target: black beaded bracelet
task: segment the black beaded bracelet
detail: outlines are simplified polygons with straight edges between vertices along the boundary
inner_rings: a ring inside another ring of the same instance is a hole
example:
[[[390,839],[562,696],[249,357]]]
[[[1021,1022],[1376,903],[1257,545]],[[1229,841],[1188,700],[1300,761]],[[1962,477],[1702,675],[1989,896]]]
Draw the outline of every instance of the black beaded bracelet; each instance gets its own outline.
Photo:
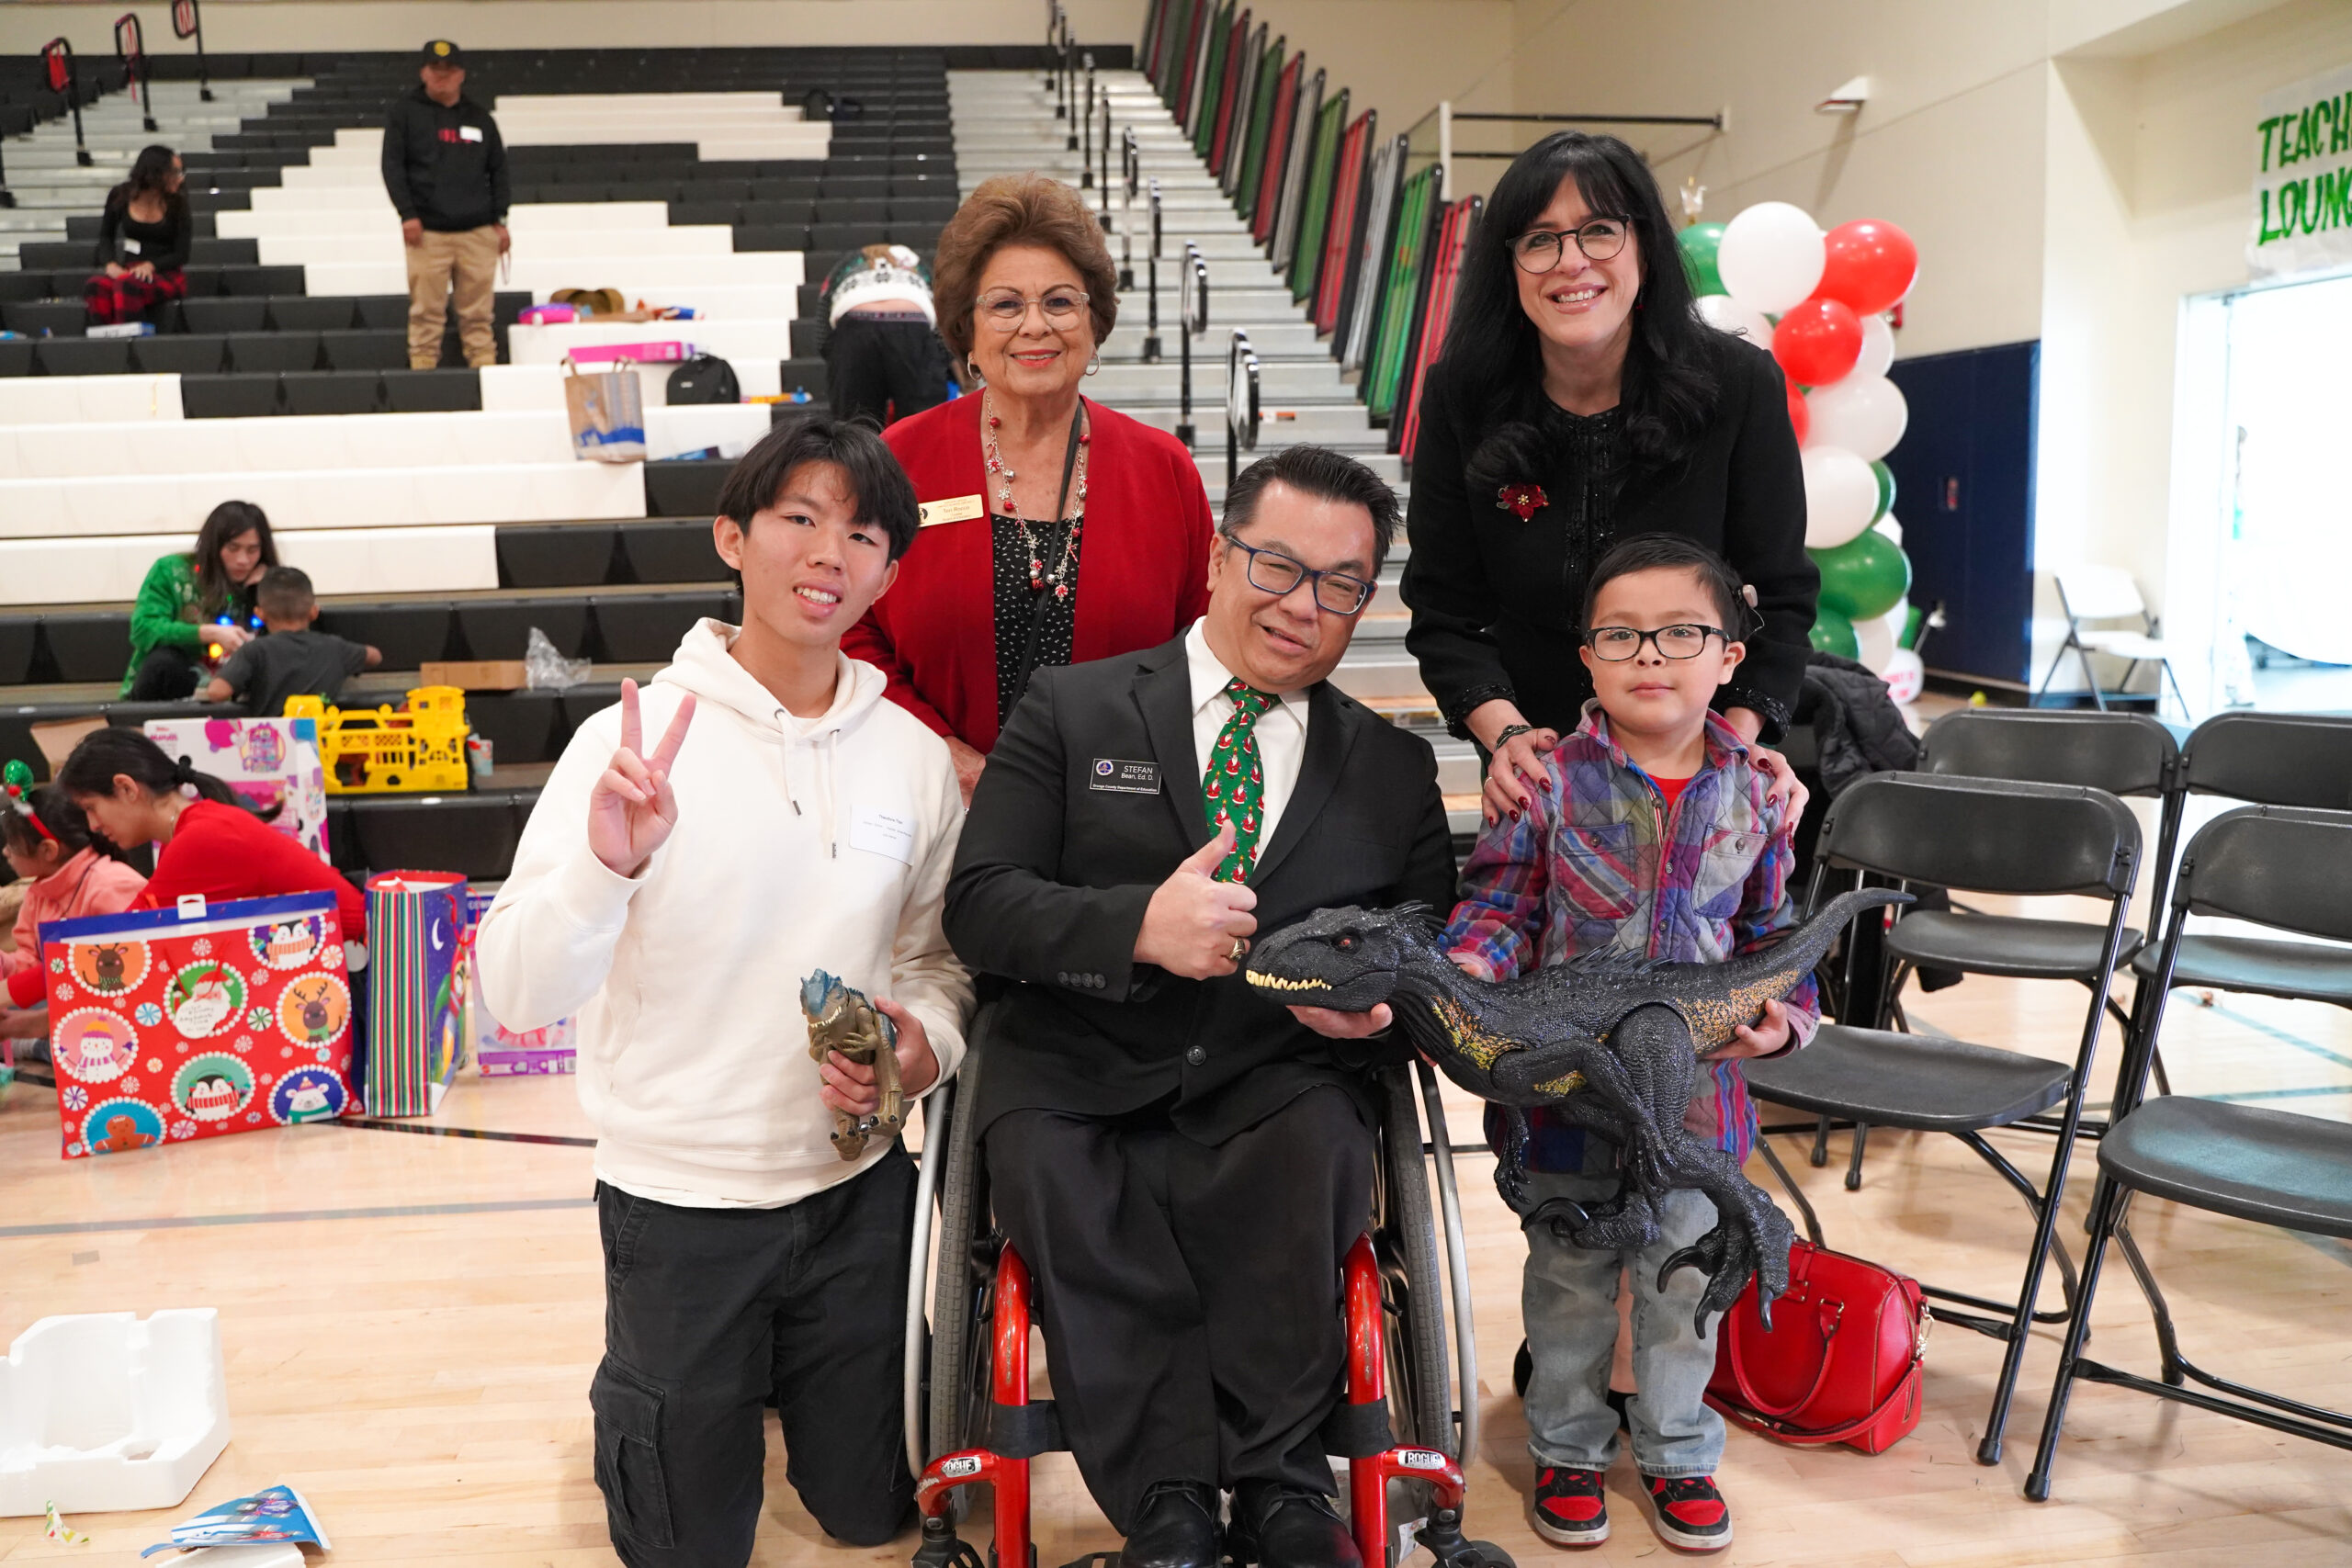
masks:
[[[1490,749],[1490,752],[1499,752],[1509,741],[1520,735],[1532,733],[1537,727],[1524,723],[1508,726],[1498,734]]]

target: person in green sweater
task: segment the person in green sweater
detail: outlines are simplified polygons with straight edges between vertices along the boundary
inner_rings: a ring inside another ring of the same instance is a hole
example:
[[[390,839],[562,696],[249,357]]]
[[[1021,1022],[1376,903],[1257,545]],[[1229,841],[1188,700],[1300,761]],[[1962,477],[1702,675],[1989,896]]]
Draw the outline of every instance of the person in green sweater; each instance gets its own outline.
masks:
[[[130,625],[130,658],[119,695],[131,701],[181,701],[193,697],[209,667],[258,635],[254,595],[263,575],[279,564],[268,521],[260,506],[232,500],[215,507],[200,528],[192,552],[164,555],[148,570],[133,605]]]

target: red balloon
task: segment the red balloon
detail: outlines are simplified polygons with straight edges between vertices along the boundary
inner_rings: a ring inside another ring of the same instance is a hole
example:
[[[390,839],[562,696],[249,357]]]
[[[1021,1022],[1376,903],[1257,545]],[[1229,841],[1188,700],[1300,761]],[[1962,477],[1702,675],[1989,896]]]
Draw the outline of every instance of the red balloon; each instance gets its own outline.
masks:
[[[1917,252],[1912,239],[1899,227],[1881,220],[1864,220],[1842,224],[1826,235],[1826,266],[1813,298],[1838,300],[1860,315],[1871,315],[1891,308],[1907,294],[1917,274]]]
[[[1772,352],[1791,382],[1811,387],[1824,386],[1848,375],[1857,364],[1862,346],[1862,331],[1858,314],[1839,300],[1815,297],[1793,307],[1775,324]]]
[[[1809,436],[1810,411],[1800,387],[1793,378],[1789,378],[1785,388],[1789,418],[1801,447]]]

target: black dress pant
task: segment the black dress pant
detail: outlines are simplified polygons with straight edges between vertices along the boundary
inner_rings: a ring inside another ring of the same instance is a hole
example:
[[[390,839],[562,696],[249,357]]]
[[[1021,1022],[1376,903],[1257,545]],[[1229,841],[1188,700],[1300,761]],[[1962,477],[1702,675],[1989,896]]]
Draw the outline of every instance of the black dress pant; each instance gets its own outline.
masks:
[[[911,1522],[913,1488],[904,1452],[901,1377],[905,1298],[916,1171],[898,1146],[861,1175],[781,1209],[699,1209],[662,1204],[601,1184],[597,1191],[607,1286],[607,1351],[592,1384],[596,1480],[606,1500],[613,1548],[628,1568],[728,1568],[749,1562],[763,1502],[763,1408],[773,1391],[787,1450],[787,1478],[827,1534],[855,1546],[881,1545]]]
[[[848,314],[831,329],[822,350],[827,367],[827,398],[835,419],[866,417],[877,426],[921,412],[945,400],[949,376],[944,351],[933,329],[922,321],[889,321]]]
[[[161,647],[152,649],[135,671],[127,700],[141,702],[166,702],[189,700],[207,678],[207,671],[190,653],[174,647]]]
[[[1369,1219],[1375,1139],[1348,1093],[1319,1085],[1218,1146],[1197,1144],[1154,1117],[1104,1120],[1032,1110],[1005,1112],[987,1129],[986,1151],[997,1220],[1032,1269],[1063,1434],[1099,1506],[1124,1534],[1148,1486],[1172,1479],[1231,1487],[1246,1480],[1282,1480],[1329,1494],[1334,1481],[1317,1429],[1344,1388],[1341,1262]]]

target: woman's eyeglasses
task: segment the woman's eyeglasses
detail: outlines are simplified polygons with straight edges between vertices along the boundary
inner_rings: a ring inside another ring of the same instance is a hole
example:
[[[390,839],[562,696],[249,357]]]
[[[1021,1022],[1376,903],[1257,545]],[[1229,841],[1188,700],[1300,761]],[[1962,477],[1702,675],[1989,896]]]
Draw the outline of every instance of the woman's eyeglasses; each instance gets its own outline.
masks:
[[[1600,218],[1569,231],[1536,230],[1522,234],[1507,243],[1520,269],[1533,274],[1546,273],[1559,265],[1565,243],[1571,237],[1585,257],[1600,263],[1612,259],[1623,250],[1632,220],[1620,218]]]
[[[1235,538],[1231,545],[1248,555],[1247,580],[1260,591],[1281,597],[1295,590],[1303,580],[1313,583],[1312,594],[1320,608],[1336,615],[1351,616],[1361,609],[1374,592],[1374,584],[1351,575],[1327,570],[1314,570],[1282,552],[1251,547]]]
[[[1679,624],[1647,632],[1626,626],[1604,626],[1589,629],[1585,641],[1598,658],[1607,661],[1624,661],[1636,656],[1645,641],[1654,647],[1663,659],[1679,660],[1695,658],[1704,651],[1709,636],[1722,637],[1727,646],[1732,638],[1718,627],[1694,624]]]
[[[1040,310],[1049,328],[1059,331],[1074,326],[1086,310],[1091,297],[1086,291],[1069,288],[1049,289],[1044,296],[1033,299],[1010,288],[990,291],[978,298],[975,308],[978,318],[998,332],[1009,333],[1021,329],[1033,305]]]

